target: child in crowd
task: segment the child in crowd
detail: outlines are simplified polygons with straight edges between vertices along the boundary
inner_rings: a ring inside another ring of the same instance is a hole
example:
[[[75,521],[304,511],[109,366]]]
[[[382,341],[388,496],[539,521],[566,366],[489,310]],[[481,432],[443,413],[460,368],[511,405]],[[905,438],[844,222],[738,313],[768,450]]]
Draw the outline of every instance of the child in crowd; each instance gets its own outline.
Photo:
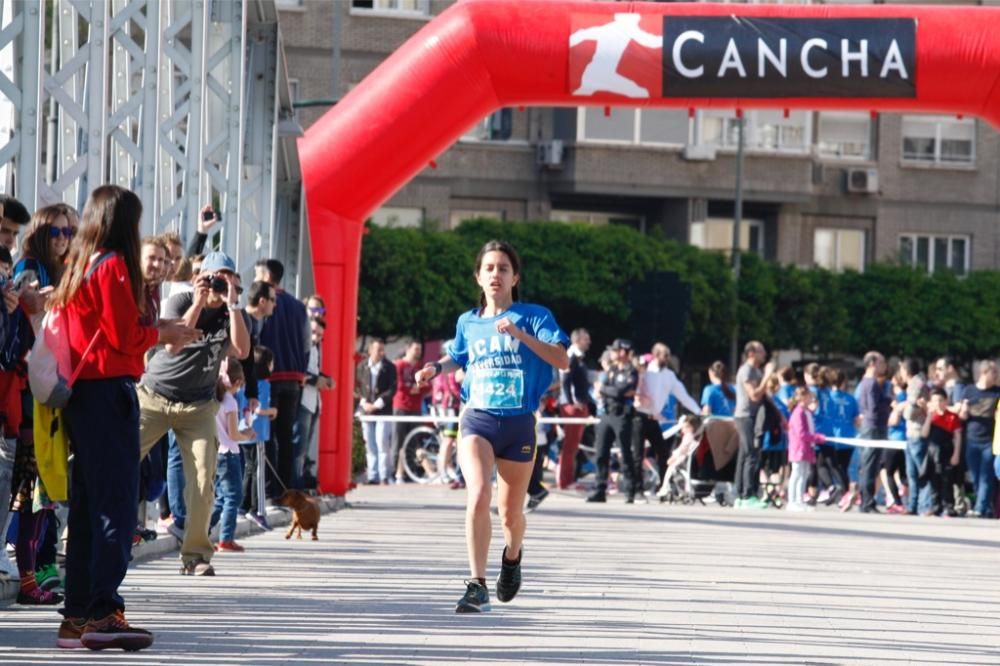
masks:
[[[237,513],[242,497],[242,462],[239,449],[239,442],[256,439],[256,434],[253,429],[240,429],[238,416],[239,410],[235,395],[244,384],[244,371],[237,358],[231,357],[222,362],[216,395],[221,404],[216,418],[217,436],[219,446],[215,493],[215,504],[211,520],[212,527],[221,520],[220,537],[216,551],[244,552],[244,548],[234,541]]]
[[[928,443],[926,459],[920,471],[921,482],[926,479],[931,489],[933,501],[932,508],[923,515],[942,515],[953,517],[957,515],[954,508],[954,492],[953,488],[959,463],[961,459],[962,421],[956,414],[948,409],[948,400],[946,390],[937,386],[931,392],[927,414],[921,433]]]
[[[248,406],[245,397],[240,403],[241,412],[247,414],[246,422],[252,425],[255,435],[255,445],[244,448],[246,463],[243,487],[243,500],[241,507],[247,518],[266,531],[272,529],[266,519],[264,507],[263,476],[260,472],[264,465],[266,444],[270,438],[271,423],[277,416],[278,410],[270,405],[270,377],[274,368],[274,356],[270,348],[258,344],[254,349],[254,359],[257,381],[259,406],[253,414],[247,413]]]
[[[797,388],[789,403],[792,408],[788,430],[788,457],[792,467],[788,493],[788,510],[793,511],[813,510],[813,506],[807,506],[803,501],[807,482],[816,461],[816,454],[813,447],[826,441],[825,436],[816,432],[813,416],[819,405],[818,398],[806,387]]]

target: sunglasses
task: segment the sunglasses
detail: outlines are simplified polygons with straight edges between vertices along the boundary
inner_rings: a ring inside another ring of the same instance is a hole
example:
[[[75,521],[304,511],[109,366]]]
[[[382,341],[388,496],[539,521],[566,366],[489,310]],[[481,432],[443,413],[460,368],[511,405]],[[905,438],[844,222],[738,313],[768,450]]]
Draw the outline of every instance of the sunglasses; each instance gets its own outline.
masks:
[[[74,228],[70,227],[57,228],[55,227],[50,227],[49,232],[50,237],[54,239],[62,235],[69,239],[75,236],[76,232]]]
[[[325,314],[326,311],[324,307],[314,308],[311,307],[307,309],[312,313],[321,315]]]

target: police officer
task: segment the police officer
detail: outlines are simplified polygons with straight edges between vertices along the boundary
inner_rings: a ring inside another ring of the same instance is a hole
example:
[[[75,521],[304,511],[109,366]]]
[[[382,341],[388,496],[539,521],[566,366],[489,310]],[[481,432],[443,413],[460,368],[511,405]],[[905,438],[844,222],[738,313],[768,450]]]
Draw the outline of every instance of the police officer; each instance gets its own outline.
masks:
[[[622,469],[624,480],[622,488],[626,497],[626,503],[633,503],[635,494],[642,492],[641,457],[633,456],[631,431],[634,412],[634,401],[638,380],[638,372],[631,362],[630,354],[633,346],[630,341],[619,338],[614,341],[610,348],[613,355],[613,365],[608,369],[606,381],[601,384],[600,395],[605,408],[597,432],[597,486],[593,493],[587,497],[587,502],[606,502],[606,494],[609,472],[609,460],[613,441],[617,439],[621,453]]]

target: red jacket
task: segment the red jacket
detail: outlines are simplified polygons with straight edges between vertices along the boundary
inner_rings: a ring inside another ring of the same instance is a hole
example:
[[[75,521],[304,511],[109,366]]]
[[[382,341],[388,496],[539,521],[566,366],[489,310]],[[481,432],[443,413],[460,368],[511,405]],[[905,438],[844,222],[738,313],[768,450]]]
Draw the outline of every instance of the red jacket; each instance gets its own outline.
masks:
[[[138,379],[144,371],[143,354],[158,341],[157,327],[141,325],[139,309],[134,301],[125,260],[117,254],[102,262],[71,299],[65,309],[74,369],[80,362],[81,356],[98,330],[102,331],[79,373],[79,379],[101,379],[126,376]]]

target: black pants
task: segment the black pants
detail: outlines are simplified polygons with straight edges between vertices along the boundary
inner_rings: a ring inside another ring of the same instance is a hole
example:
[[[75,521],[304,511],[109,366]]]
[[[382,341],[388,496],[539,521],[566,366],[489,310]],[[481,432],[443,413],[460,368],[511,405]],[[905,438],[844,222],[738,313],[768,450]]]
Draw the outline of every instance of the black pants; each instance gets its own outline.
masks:
[[[904,451],[889,449],[882,449],[880,456],[880,467],[886,471],[886,489],[894,503],[900,503],[900,498],[899,489],[895,480],[895,472],[901,471],[905,478],[905,455]]]
[[[267,457],[275,464],[280,484],[273,477],[273,473],[268,473],[267,496],[276,498],[286,488],[290,488],[293,481],[294,439],[294,430],[297,422],[299,405],[301,401],[301,385],[296,381],[279,381],[271,383],[271,405],[278,410],[277,416],[272,423],[271,448]]]
[[[931,442],[928,446],[926,466],[929,483],[932,493],[932,509],[935,513],[954,511],[954,485],[959,477],[960,466],[951,466],[950,461],[955,449],[952,444],[941,445]]]
[[[739,446],[734,483],[734,491],[736,498],[745,499],[759,496],[759,483],[761,460],[761,442],[755,431],[755,419],[747,417],[741,417],[733,419],[739,438]]]
[[[259,505],[256,488],[257,482],[257,445],[240,447],[244,457],[244,469],[242,489],[242,498],[240,508],[240,514],[251,512],[263,515],[264,513]]]
[[[537,495],[546,490],[542,483],[543,469],[544,459],[548,456],[550,444],[536,446],[534,463],[529,483],[527,492],[529,496]]]
[[[421,424],[414,422],[395,422],[393,426],[390,455],[390,465],[389,474],[393,476],[400,467],[400,457],[402,450],[403,443],[410,432]],[[419,416],[421,413],[400,409],[393,409],[393,415],[402,416]],[[405,477],[405,473],[403,476],[397,475],[397,480]]]
[[[638,411],[634,419],[632,435],[633,441],[632,446],[633,452],[640,458],[640,472],[642,458],[645,452],[644,443],[649,442],[655,456],[658,474],[661,482],[665,474],[671,446],[663,437],[663,433],[657,420],[651,416]]]
[[[65,413],[74,451],[74,460],[71,470],[68,526],[71,536],[67,543],[64,616],[99,618],[126,607],[118,591],[127,571],[137,518],[139,471],[139,405],[133,381],[127,377],[101,380],[77,380]]]
[[[880,468],[881,450],[873,447],[867,447],[862,450],[859,474],[859,482],[862,500],[861,512],[870,512],[876,510],[875,484]],[[885,428],[874,428],[862,431],[859,435],[861,439],[877,440],[886,439],[887,432]]]
[[[624,480],[622,491],[630,497],[642,492],[642,453],[636,456],[633,448],[632,427],[633,417],[631,413],[619,415],[603,415],[597,429],[596,443],[597,449],[597,490],[606,491],[609,475],[610,452],[616,439],[621,453],[621,469]]]

